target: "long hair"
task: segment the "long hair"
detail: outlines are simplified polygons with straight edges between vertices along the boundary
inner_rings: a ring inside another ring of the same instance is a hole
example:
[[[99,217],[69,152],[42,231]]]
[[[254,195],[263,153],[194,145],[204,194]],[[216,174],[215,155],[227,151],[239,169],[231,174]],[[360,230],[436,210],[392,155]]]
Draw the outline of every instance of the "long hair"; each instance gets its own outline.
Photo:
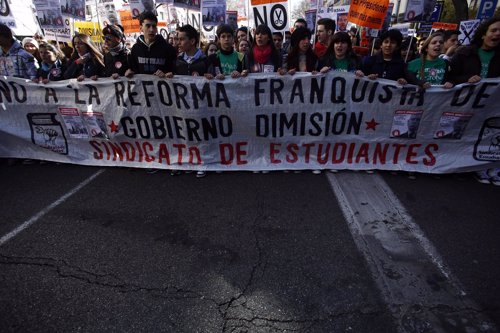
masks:
[[[481,47],[483,43],[483,39],[482,39],[486,34],[488,30],[491,25],[497,22],[500,22],[500,16],[498,16],[490,19],[486,21],[479,25],[479,26],[476,30],[471,42],[471,44],[474,44],[477,48]]]
[[[51,44],[47,43],[42,43],[41,45],[40,43],[39,50],[41,50],[43,48],[47,49],[49,51],[53,52],[55,55],[57,60],[60,60],[63,64],[66,60],[66,58],[63,52],[57,47]]]
[[[74,50],[71,57],[72,62],[80,57],[77,50],[75,42],[75,38],[79,38],[81,42],[85,44],[87,47],[92,56],[92,61],[96,61],[104,67],[104,58],[102,54],[92,41],[90,37],[90,36],[83,34],[75,34],[72,39],[72,43],[74,48]]]
[[[295,29],[291,37],[291,44],[290,50],[288,54],[287,61],[288,69],[298,69],[299,64],[299,60],[301,51],[299,46],[302,39],[307,38],[311,39],[311,33],[309,29],[302,27],[298,27],[300,28]],[[306,66],[308,72],[312,72],[316,67],[317,57],[311,47],[309,47],[305,54],[306,58]]]
[[[275,66],[279,66],[281,62],[279,54],[273,43],[272,34],[270,28],[267,26],[262,24],[257,27],[255,31],[255,35],[260,34],[264,34],[268,35],[268,44],[271,48],[271,60]],[[248,52],[248,56],[252,64],[254,61],[253,50],[257,45],[256,41],[250,45],[250,48]]]
[[[420,79],[424,81],[425,66],[427,54],[427,50],[433,38],[437,37],[441,37],[444,43],[444,35],[441,31],[436,31],[428,36],[428,37],[424,42],[422,45],[421,49],[421,53],[420,57],[421,61],[421,66],[419,71]]]
[[[338,32],[334,34],[331,42],[328,47],[321,61],[326,64],[333,64],[336,58],[335,53],[335,43],[347,43],[348,46],[345,57],[349,62],[355,61],[355,63],[359,63],[358,57],[353,50],[352,41],[348,32]]]

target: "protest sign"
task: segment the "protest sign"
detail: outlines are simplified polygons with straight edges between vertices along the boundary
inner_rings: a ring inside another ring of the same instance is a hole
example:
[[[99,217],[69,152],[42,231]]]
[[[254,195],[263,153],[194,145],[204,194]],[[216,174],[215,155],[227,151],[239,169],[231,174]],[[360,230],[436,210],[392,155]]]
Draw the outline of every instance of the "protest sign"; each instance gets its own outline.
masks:
[[[389,7],[389,0],[353,0],[350,6],[348,18],[348,21],[360,26],[366,27],[374,29],[381,29],[383,25],[385,18],[387,12]]]
[[[76,32],[90,36],[92,41],[95,43],[103,43],[102,29],[98,22],[87,22],[77,21],[74,23],[75,29]]]
[[[46,28],[64,28],[64,20],[62,16],[61,9],[59,4],[59,0],[34,0],[34,4],[37,11],[37,13],[41,27]]]
[[[471,42],[475,32],[481,21],[479,20],[470,20],[466,21],[461,21],[459,27],[460,34],[458,38],[460,44],[463,45],[469,45]]]
[[[251,0],[252,10],[253,8],[254,24],[255,27],[262,24],[266,25],[270,28],[272,32],[281,32],[287,29],[289,25],[288,18],[289,20],[287,11],[288,5],[287,1],[279,0]]]
[[[400,170],[436,173],[472,171],[500,165],[500,79],[485,79],[476,85],[466,84],[449,89],[434,87],[424,91],[414,86],[399,86],[393,81],[358,78],[349,73],[331,73],[322,76],[303,73],[288,77],[262,73],[252,74],[245,78],[208,81],[202,77],[177,76],[169,80],[139,74],[132,79],[85,81],[80,83],[75,80],[38,84],[15,78],[0,78],[0,157],[31,158],[86,165],[198,170],[363,169]]]
[[[202,24],[206,26],[216,26],[224,23],[226,18],[226,0],[204,0],[202,3]]]
[[[73,19],[85,21],[85,0],[59,0],[60,4],[61,11],[64,16],[73,18]]]

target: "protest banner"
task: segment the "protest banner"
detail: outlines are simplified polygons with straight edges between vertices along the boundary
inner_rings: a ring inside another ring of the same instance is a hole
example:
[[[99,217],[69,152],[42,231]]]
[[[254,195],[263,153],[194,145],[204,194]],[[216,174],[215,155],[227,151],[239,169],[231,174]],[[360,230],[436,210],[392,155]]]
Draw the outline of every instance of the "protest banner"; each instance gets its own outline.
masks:
[[[59,0],[34,0],[33,4],[34,3],[37,13],[41,27],[46,28],[64,28],[64,20],[62,16],[61,8],[59,4]]]
[[[82,34],[84,34],[90,36],[92,41],[95,43],[103,43],[102,29],[98,22],[89,22],[75,21],[74,26],[76,31]]]
[[[131,13],[133,18],[138,18],[141,13],[146,11],[147,12],[155,12],[155,5],[154,0],[129,0],[128,5],[129,3]]]
[[[461,45],[469,45],[471,42],[473,38],[475,32],[481,21],[479,20],[469,20],[467,21],[461,21],[459,25],[459,29],[460,33],[458,40]]]
[[[254,20],[254,26],[256,27],[262,24],[266,25],[270,28],[272,32],[282,32],[288,28],[289,24],[289,19],[287,11],[288,5],[287,1],[279,0],[251,0],[251,4],[253,12]]]
[[[435,22],[432,24],[431,33],[432,33],[438,30],[458,30],[458,25],[454,23]]]
[[[407,6],[405,14],[405,21],[416,22],[429,22],[433,13],[435,8],[436,0],[410,0],[407,2]]]
[[[118,11],[122,26],[123,26],[125,33],[130,34],[135,33],[139,33],[140,31],[140,25],[138,20],[133,18],[131,11],[121,10],[119,11]]]
[[[39,84],[16,78],[0,78],[0,157],[30,158],[86,165],[198,170],[364,169],[401,170],[434,173],[470,171],[500,166],[500,79],[486,79],[476,84],[463,84],[450,89],[434,87],[424,91],[414,86],[399,86],[393,81],[358,78],[350,73],[330,73],[326,75],[297,74],[293,76],[259,73],[244,78],[209,81],[202,77],[178,76],[165,81],[154,76],[136,75],[133,80],[121,79],[78,82],[74,80]]]
[[[85,19],[85,0],[59,0],[61,11],[63,15],[63,16],[72,18],[76,20],[80,20],[84,21]]]
[[[69,18],[65,18],[64,21],[64,27],[55,29],[51,28],[53,29],[48,28],[44,29],[45,38],[48,40],[53,40],[61,42],[65,42],[70,43],[72,40],[73,32],[73,28]]]
[[[374,29],[381,29],[383,25],[385,18],[387,12],[389,7],[389,0],[353,0],[351,3],[348,17],[348,21],[357,25]]]
[[[98,22],[104,27],[108,25],[122,24],[120,18],[119,14],[115,7],[114,0],[98,0],[97,5]]]
[[[226,0],[202,0],[202,24],[206,26],[216,26],[224,23],[226,18]]]

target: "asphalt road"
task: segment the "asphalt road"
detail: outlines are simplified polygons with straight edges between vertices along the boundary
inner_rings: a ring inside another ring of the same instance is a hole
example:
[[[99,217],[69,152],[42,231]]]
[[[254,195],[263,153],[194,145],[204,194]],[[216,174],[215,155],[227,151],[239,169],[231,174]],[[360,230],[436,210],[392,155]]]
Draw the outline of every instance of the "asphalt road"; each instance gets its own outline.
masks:
[[[326,174],[314,175],[309,172],[256,174],[241,172],[213,174],[199,180],[192,174],[171,177],[166,171],[151,175],[142,170],[118,168],[97,168],[50,164],[0,166],[1,199],[0,222],[0,300],[0,332],[354,332],[397,332],[401,327],[386,299],[372,268],[355,240]],[[403,174],[378,173],[401,202],[466,292],[466,297],[477,305],[476,312],[500,326],[500,237],[499,188],[477,183],[468,175],[434,177],[422,174],[412,181]],[[432,326],[414,326],[404,331],[425,332],[438,331]],[[494,326],[484,326],[482,332],[496,332]],[[345,172],[334,175],[339,179],[353,173]],[[452,332],[451,326],[441,325],[444,331]]]

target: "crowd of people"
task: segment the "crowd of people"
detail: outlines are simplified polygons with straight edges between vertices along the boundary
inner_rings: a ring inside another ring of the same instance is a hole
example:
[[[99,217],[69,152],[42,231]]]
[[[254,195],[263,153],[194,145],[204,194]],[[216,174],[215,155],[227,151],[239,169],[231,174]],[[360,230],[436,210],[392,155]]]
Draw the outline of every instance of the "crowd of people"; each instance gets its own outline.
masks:
[[[126,39],[122,26],[107,25],[103,30],[104,44],[99,47],[85,34],[76,34],[72,40],[73,51],[62,52],[60,46],[37,38],[25,38],[20,42],[14,38],[10,29],[0,24],[0,75],[30,79],[40,83],[67,79],[96,80],[100,77],[111,77],[116,79],[122,76],[130,78],[137,74],[147,74],[169,79],[175,75],[203,76],[207,79],[223,80],[227,76],[234,78],[244,77],[251,73],[265,72],[280,75],[292,75],[298,72],[308,72],[318,74],[334,71],[348,72],[358,77],[366,77],[371,80],[382,79],[393,80],[402,85],[413,84],[425,89],[435,85],[447,89],[462,83],[478,83],[481,79],[500,77],[500,17],[495,17],[483,22],[476,31],[470,45],[460,46],[458,41],[459,31],[437,31],[416,42],[415,38],[405,39],[399,30],[384,31],[379,38],[372,40],[369,55],[357,54],[358,35],[355,30],[337,32],[335,20],[325,18],[318,20],[314,36],[304,19],[297,19],[291,33],[271,32],[269,27],[260,24],[253,32],[244,26],[235,31],[230,25],[222,24],[216,28],[216,41],[201,45],[199,32],[190,25],[180,26],[165,39],[157,31],[158,18],[151,12],[143,12],[139,18],[141,33],[133,45]],[[476,173],[480,182],[500,185],[500,169],[490,169]],[[202,177],[206,174],[201,171],[196,176]]]

